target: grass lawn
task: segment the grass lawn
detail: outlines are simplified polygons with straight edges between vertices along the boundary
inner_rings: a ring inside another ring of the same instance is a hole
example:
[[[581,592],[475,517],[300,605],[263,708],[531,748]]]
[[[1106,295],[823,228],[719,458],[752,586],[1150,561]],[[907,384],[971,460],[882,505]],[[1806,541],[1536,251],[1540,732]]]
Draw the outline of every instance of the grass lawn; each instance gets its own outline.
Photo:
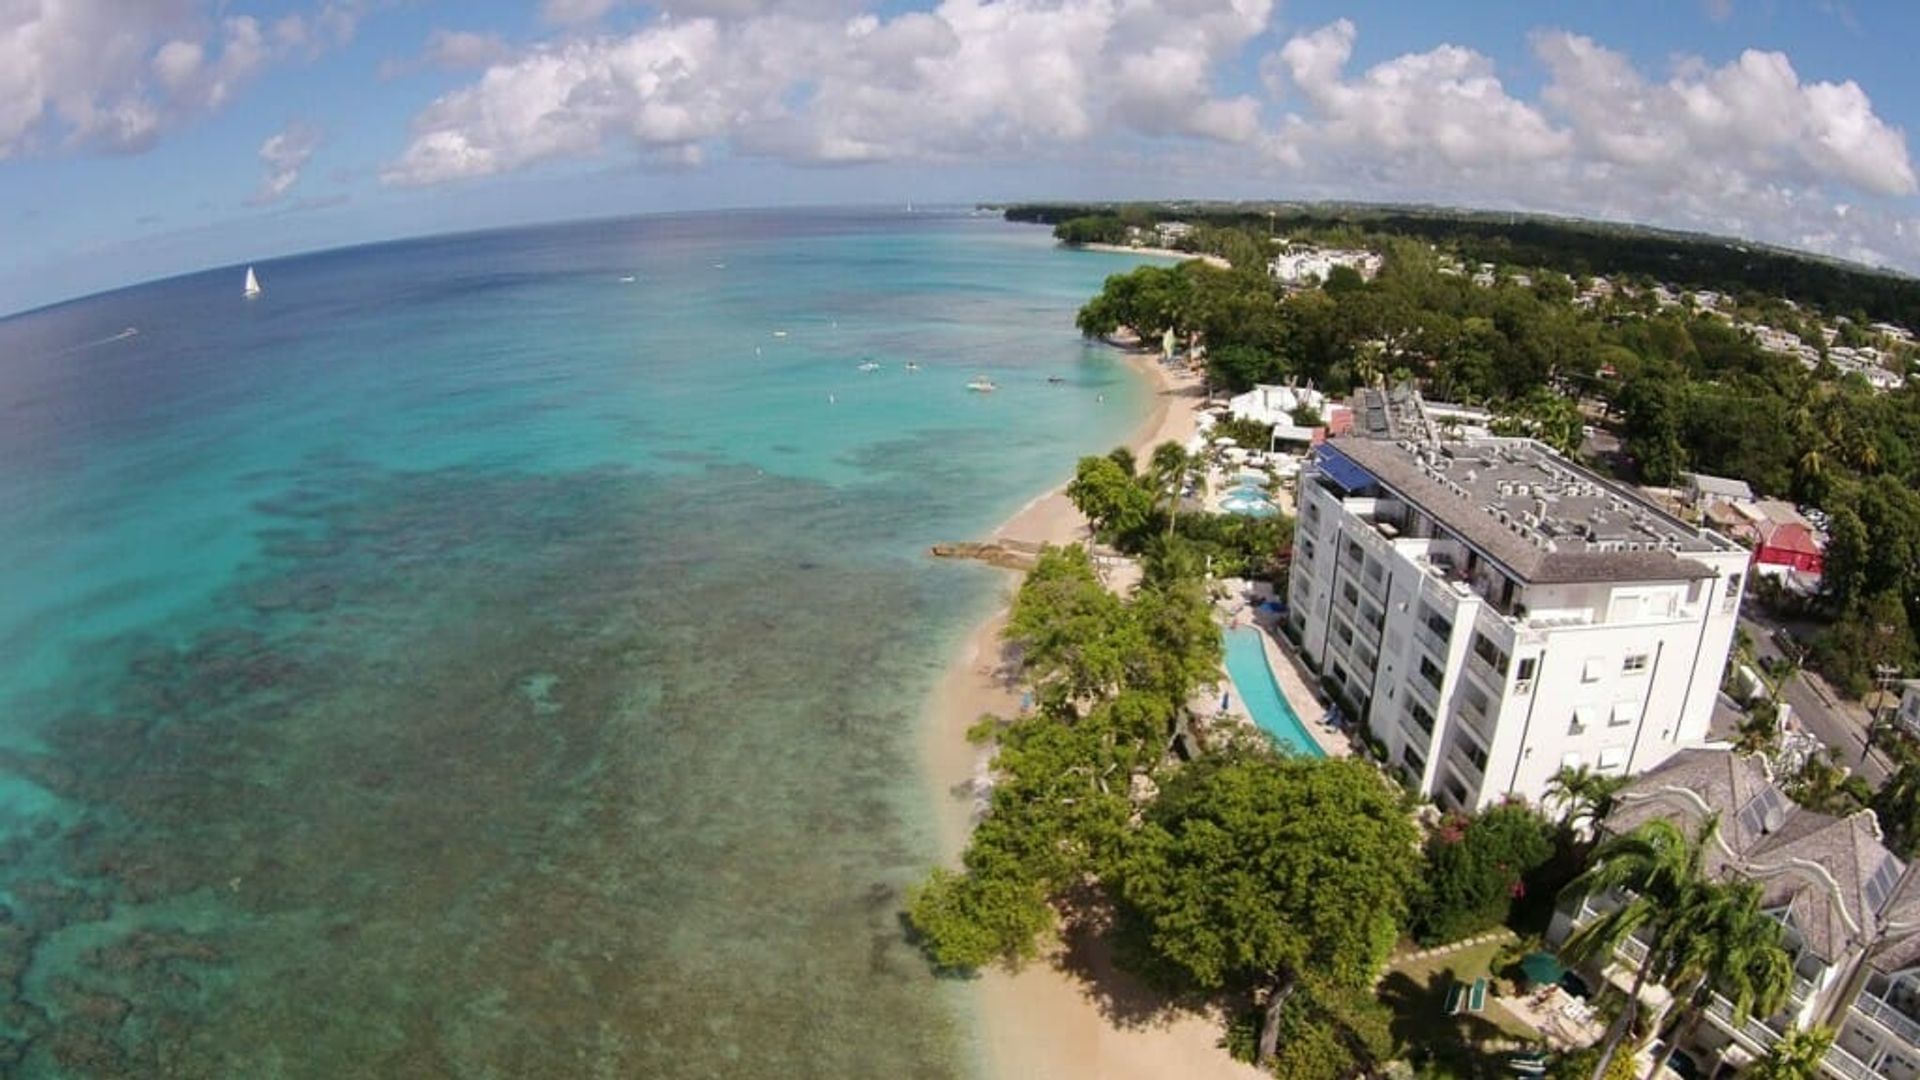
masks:
[[[1391,966],[1378,988],[1378,997],[1392,1012],[1391,1032],[1397,1055],[1418,1061],[1431,1059],[1462,1080],[1479,1077],[1512,1077],[1504,1064],[1505,1051],[1480,1051],[1479,1045],[1496,1040],[1531,1042],[1537,1035],[1491,1006],[1492,988],[1489,988],[1489,1008],[1479,1013],[1448,1014],[1444,1006],[1451,986],[1490,975],[1489,964],[1505,942],[1501,938],[1477,946],[1422,960],[1405,960]]]

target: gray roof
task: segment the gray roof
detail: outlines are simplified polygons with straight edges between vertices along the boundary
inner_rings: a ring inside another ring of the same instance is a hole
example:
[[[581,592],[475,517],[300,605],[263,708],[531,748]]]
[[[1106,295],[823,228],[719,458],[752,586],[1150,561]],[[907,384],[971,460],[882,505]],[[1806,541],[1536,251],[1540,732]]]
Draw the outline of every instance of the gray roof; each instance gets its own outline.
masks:
[[[1326,445],[1356,463],[1401,498],[1422,508],[1443,526],[1526,582],[1548,584],[1599,581],[1667,581],[1712,578],[1715,571],[1685,554],[1735,550],[1732,542],[1674,519],[1628,491],[1564,459],[1534,440],[1503,437],[1439,443],[1346,435]]]
[[[1754,500],[1754,494],[1747,483],[1737,479],[1714,476],[1707,474],[1694,473],[1689,475],[1689,483],[1692,490],[1700,494],[1744,501]]]
[[[1904,887],[1881,901],[1877,912],[1869,883],[1889,860],[1893,871],[1904,869],[1883,844],[1877,822],[1869,810],[1842,817],[1807,810],[1789,801],[1773,782],[1763,759],[1722,749],[1683,749],[1621,790],[1602,828],[1607,834],[1622,834],[1651,819],[1669,820],[1691,833],[1710,815],[1718,815],[1718,843],[1708,850],[1706,870],[1718,878],[1736,874],[1763,885],[1763,906],[1783,911],[1810,951],[1831,963],[1877,936],[1883,912],[1890,915],[1902,902]],[[1920,895],[1912,899],[1916,956],[1920,954]]]

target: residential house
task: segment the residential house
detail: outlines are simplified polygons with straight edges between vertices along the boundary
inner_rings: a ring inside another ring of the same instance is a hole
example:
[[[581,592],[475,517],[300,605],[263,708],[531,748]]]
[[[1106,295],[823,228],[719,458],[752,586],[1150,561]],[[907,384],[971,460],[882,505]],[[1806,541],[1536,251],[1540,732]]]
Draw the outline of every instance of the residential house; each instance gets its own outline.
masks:
[[[1744,878],[1762,885],[1761,907],[1780,922],[1795,971],[1789,1001],[1776,1014],[1736,1023],[1729,999],[1710,989],[1705,1019],[1687,1050],[1696,1060],[1737,1062],[1762,1056],[1790,1027],[1828,1026],[1841,1032],[1824,1065],[1827,1075],[1862,1080],[1913,1080],[1920,1057],[1920,1008],[1904,966],[1920,959],[1920,894],[1904,863],[1886,847],[1871,810],[1838,817],[1794,805],[1774,780],[1764,758],[1700,746],[1680,751],[1621,790],[1601,827],[1602,835],[1622,835],[1651,820],[1670,821],[1693,835],[1710,820],[1716,825],[1705,856],[1705,872],[1718,879]],[[1561,945],[1576,927],[1627,899],[1621,895],[1598,895],[1564,907],[1554,916],[1548,940]],[[1646,945],[1631,938],[1597,975],[1626,990]],[[1649,1007],[1665,1007],[1665,990],[1647,994]]]

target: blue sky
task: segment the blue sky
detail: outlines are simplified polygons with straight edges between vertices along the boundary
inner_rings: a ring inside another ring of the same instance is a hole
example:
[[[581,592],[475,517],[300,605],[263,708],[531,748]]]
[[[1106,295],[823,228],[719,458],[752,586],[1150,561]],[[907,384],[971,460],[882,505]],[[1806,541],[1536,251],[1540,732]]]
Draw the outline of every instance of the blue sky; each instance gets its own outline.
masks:
[[[1910,47],[1920,36],[1920,6],[1888,0],[1684,0],[1607,3],[1279,0],[995,0],[868,4],[852,0],[538,0],[534,2],[391,0],[27,0],[0,8],[0,313],[173,273],[347,243],[560,218],[706,207],[794,203],[1185,196],[1392,199],[1589,214],[1744,235],[1920,271],[1920,197],[1907,136],[1920,121],[1920,84]]]

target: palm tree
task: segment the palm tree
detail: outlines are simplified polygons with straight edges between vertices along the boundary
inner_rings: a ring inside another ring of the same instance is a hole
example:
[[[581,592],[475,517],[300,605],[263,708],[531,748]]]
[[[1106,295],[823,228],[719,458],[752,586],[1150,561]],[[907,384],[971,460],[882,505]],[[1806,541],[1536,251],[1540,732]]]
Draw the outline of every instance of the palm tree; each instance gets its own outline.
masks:
[[[1155,447],[1149,460],[1148,474],[1157,502],[1164,497],[1166,501],[1168,520],[1167,535],[1173,535],[1183,490],[1192,468],[1192,459],[1180,444],[1168,440]]]
[[[1670,821],[1655,820],[1605,842],[1596,850],[1591,866],[1568,886],[1568,894],[1586,896],[1613,891],[1625,892],[1626,902],[1577,929],[1562,950],[1572,961],[1606,967],[1629,938],[1644,946],[1644,955],[1636,967],[1625,1005],[1608,1029],[1592,1080],[1601,1080],[1632,1027],[1638,1011],[1642,991],[1648,982],[1666,982],[1689,968],[1692,957],[1683,951],[1705,899],[1704,852],[1717,830],[1717,819],[1710,818],[1691,839]]]
[[[1583,765],[1575,767],[1563,766],[1549,779],[1546,789],[1547,798],[1560,809],[1559,827],[1569,833],[1603,818],[1611,808],[1612,797],[1625,782],[1624,778],[1609,776]]]
[[[1783,925],[1761,909],[1761,886],[1747,881],[1705,885],[1683,932],[1680,968],[1688,978],[1689,990],[1677,996],[1672,1014],[1678,1033],[1669,1028],[1666,1046],[1669,1050],[1687,1043],[1703,1019],[1711,995],[1716,992],[1730,1001],[1735,1025],[1744,1024],[1749,1016],[1770,1016],[1782,1009],[1791,993],[1794,979],[1793,961],[1783,944]]]
[[[1815,1080],[1820,1075],[1821,1065],[1834,1037],[1833,1030],[1822,1028],[1789,1030],[1768,1053],[1742,1074],[1746,1080]]]

